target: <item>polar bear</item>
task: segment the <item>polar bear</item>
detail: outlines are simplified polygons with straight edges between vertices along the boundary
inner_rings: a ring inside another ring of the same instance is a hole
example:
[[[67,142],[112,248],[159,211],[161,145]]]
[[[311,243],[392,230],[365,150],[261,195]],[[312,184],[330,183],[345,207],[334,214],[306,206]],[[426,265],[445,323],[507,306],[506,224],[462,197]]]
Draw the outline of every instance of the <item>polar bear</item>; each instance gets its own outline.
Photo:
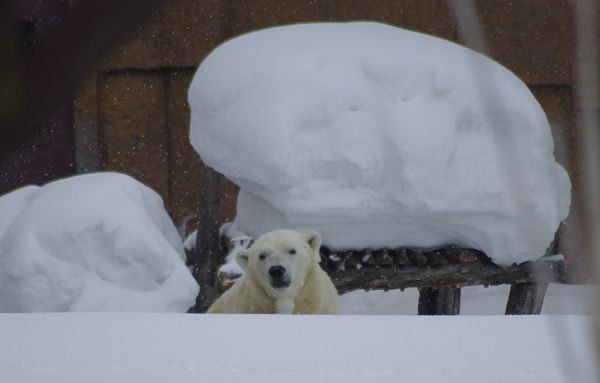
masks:
[[[246,273],[208,309],[208,313],[249,313],[308,314],[340,314],[340,306],[337,292],[330,278],[321,268],[319,251],[321,244],[321,235],[314,231],[304,235],[292,230],[276,230],[260,237],[249,249],[240,251],[236,256],[236,260]]]

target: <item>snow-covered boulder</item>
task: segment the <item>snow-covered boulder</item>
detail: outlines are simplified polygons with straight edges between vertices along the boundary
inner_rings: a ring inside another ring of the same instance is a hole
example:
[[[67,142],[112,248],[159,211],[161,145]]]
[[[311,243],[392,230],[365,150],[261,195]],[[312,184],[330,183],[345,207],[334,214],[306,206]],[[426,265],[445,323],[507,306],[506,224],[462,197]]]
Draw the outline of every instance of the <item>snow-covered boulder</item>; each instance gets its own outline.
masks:
[[[19,189],[0,198],[0,312],[130,311],[165,312],[185,312],[194,304],[199,288],[185,264],[185,255],[180,237],[165,209],[161,197],[149,188],[127,176],[114,173],[97,173],[59,180],[41,187],[31,186]]]
[[[228,177],[241,187],[235,223],[238,229],[255,238],[274,229],[288,228],[303,232],[315,229],[322,234],[324,244],[332,249],[398,247],[433,247],[450,244],[481,249],[498,264],[520,263],[543,255],[560,223],[567,216],[570,203],[570,183],[566,171],[554,161],[552,137],[545,114],[525,84],[502,66],[479,54],[451,42],[381,24],[360,22],[293,25],[258,31],[234,39],[217,48],[202,62],[188,92],[192,111],[190,141],[205,163]]]

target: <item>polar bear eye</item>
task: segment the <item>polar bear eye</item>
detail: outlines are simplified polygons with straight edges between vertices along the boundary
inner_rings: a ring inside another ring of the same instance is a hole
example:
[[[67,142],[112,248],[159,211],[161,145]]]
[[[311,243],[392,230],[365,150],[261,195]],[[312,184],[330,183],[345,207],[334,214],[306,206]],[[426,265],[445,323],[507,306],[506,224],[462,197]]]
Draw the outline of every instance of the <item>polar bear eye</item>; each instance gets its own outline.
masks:
[[[289,254],[292,255],[296,254],[296,250],[295,249],[291,249],[290,251],[289,249]]]
[[[259,257],[260,260],[264,260],[266,257],[266,255],[264,254],[260,254]]]

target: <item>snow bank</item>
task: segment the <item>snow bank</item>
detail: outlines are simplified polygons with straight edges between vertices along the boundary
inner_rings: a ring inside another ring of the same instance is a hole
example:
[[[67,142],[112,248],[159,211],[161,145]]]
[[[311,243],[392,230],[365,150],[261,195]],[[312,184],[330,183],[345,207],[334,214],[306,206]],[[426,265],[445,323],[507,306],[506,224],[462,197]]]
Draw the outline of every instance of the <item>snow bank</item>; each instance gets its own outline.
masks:
[[[235,223],[240,230],[255,238],[273,229],[289,228],[304,232],[318,229],[325,245],[333,249],[397,247],[433,247],[450,244],[481,249],[498,264],[518,263],[540,257],[552,240],[560,221],[567,217],[570,201],[570,184],[566,172],[554,161],[552,139],[546,116],[526,86],[509,71],[480,54],[444,40],[376,23],[330,23],[287,26],[251,33],[229,41],[210,54],[201,65],[188,92],[192,111],[191,143],[206,163],[241,186]]]
[[[98,173],[59,180],[40,187],[22,188],[0,198],[0,312],[113,311],[184,312],[195,303],[199,287],[185,265],[185,256],[181,240],[158,194],[128,176],[112,173]]]
[[[48,383],[160,383],[164,382],[325,383],[479,383],[486,382],[537,383],[596,383],[598,378],[591,326],[591,317],[565,316],[490,316],[486,317],[342,316],[214,315],[99,313],[95,314],[74,314],[0,315],[0,327],[3,331],[0,352],[0,381],[15,383],[43,382]]]

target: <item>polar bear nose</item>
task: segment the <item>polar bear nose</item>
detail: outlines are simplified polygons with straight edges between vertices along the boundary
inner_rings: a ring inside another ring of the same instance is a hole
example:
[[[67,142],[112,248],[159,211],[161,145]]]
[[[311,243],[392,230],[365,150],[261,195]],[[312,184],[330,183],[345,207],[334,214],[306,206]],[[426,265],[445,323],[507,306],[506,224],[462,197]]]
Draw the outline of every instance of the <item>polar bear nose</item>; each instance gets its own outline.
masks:
[[[272,279],[277,280],[281,279],[284,275],[286,271],[287,270],[283,267],[279,265],[278,265],[270,267],[268,272]]]

